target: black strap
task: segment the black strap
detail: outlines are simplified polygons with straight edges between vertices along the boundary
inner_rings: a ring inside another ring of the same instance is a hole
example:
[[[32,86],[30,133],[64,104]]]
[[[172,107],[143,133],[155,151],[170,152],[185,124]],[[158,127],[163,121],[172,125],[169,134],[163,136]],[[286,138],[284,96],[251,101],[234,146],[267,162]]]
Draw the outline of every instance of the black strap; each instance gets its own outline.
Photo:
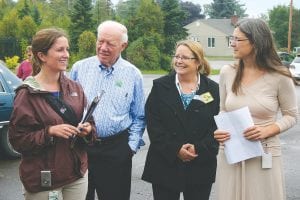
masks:
[[[47,103],[51,106],[54,111],[62,117],[64,121],[74,126],[77,126],[79,122],[74,111],[71,106],[70,106],[61,99],[56,97],[51,94],[45,94],[44,96]]]

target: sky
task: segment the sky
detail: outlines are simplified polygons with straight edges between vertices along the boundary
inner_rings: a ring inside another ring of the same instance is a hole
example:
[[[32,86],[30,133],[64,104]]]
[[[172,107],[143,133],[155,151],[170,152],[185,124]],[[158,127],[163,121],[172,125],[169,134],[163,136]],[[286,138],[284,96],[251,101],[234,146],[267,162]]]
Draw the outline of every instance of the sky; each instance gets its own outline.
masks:
[[[245,4],[246,12],[249,16],[250,17],[257,17],[261,15],[259,14],[267,14],[269,9],[270,10],[277,5],[284,5],[288,6],[290,4],[290,0],[239,0],[237,1],[241,4]],[[213,2],[212,0],[188,0],[196,4],[200,4],[201,6],[205,4],[209,4]],[[300,9],[300,0],[293,0],[293,6],[298,9]]]
[[[261,13],[266,14],[267,14],[269,9],[270,10],[277,5],[286,5],[288,6],[290,2],[290,0],[239,0],[237,1],[241,4],[245,4],[246,12],[249,16],[250,17],[259,17]],[[182,0],[184,1],[188,1],[192,2],[196,4],[199,4],[203,7],[204,4],[209,4],[213,2],[213,0]],[[300,0],[293,0],[293,6],[298,9],[300,9]],[[115,5],[119,0],[112,0],[112,1]]]

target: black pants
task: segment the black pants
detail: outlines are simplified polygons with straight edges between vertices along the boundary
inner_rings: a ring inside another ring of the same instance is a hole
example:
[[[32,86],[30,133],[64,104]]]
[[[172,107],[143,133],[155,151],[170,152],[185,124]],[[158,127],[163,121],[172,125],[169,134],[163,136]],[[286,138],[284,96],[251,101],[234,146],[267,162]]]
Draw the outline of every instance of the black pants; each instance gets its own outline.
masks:
[[[97,194],[100,200],[130,200],[131,181],[132,159],[132,152],[128,144],[128,133],[123,133],[115,139],[101,142],[87,149],[88,154],[89,174],[89,183],[88,192],[86,200],[94,200],[94,190],[96,189]]]
[[[203,184],[199,185],[191,185],[186,187],[185,191],[183,191],[184,200],[209,200],[212,184]],[[153,194],[154,200],[179,200],[180,196],[180,192],[179,191],[175,191],[166,187],[162,186],[163,185],[152,184]]]

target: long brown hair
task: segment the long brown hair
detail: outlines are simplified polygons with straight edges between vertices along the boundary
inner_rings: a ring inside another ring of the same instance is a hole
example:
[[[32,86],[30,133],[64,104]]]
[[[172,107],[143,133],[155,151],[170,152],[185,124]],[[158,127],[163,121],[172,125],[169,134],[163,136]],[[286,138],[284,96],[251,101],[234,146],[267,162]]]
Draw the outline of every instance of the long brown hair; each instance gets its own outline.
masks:
[[[282,65],[281,61],[276,51],[275,46],[271,32],[267,24],[263,20],[259,19],[241,19],[236,25],[239,29],[239,30],[245,34],[247,38],[254,47],[255,58],[255,62],[259,68],[264,70],[268,72],[273,72],[281,74],[285,76],[292,77],[288,69]],[[239,59],[237,66],[237,73],[234,80],[232,87],[232,91],[237,95],[240,89],[241,82],[244,70],[244,63],[242,59]]]
[[[32,75],[34,76],[39,73],[43,64],[42,60],[36,55],[40,52],[41,52],[46,55],[48,51],[58,38],[63,37],[64,37],[68,38],[66,33],[62,29],[56,28],[46,28],[48,29],[43,29],[37,32],[34,36],[32,42],[32,51],[33,55],[32,62],[32,69],[33,67]]]
[[[200,43],[196,42],[197,41],[187,40],[183,40],[178,42],[177,42],[175,50],[176,49],[182,45],[188,47],[192,52],[196,59],[198,60],[200,64],[198,67],[198,72],[206,76],[208,76],[211,72],[211,68],[209,63],[204,56],[204,51]],[[174,60],[172,64],[174,65]]]

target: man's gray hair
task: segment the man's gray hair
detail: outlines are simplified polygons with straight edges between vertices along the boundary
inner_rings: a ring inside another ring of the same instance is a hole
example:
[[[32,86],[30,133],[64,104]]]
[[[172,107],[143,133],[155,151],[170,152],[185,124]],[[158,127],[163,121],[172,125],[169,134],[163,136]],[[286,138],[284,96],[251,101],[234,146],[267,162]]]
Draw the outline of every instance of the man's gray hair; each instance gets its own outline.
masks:
[[[113,27],[119,29],[122,34],[121,37],[121,41],[125,43],[129,42],[128,41],[128,38],[127,29],[124,25],[118,22],[110,20],[108,20],[103,22],[98,26],[97,30],[98,34],[98,35],[97,35],[99,39],[99,35],[99,34],[102,28],[105,27]]]

